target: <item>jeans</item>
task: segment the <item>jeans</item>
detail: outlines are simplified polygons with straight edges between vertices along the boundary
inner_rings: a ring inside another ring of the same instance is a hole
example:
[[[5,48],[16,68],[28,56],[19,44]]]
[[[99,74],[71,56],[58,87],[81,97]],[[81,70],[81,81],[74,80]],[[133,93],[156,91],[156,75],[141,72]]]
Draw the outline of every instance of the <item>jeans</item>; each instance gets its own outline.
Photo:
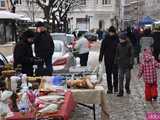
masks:
[[[124,84],[124,77],[126,80],[125,87],[126,91],[129,91],[130,90],[130,86],[131,74],[131,69],[127,68],[119,68],[119,93],[122,94],[123,94]]]

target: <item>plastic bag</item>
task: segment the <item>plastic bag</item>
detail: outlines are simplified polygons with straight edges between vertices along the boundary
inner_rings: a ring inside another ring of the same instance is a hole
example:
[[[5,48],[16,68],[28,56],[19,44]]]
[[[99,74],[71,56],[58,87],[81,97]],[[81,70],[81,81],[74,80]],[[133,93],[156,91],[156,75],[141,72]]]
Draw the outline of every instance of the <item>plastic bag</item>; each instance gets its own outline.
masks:
[[[103,79],[103,63],[101,63],[103,62],[99,63],[97,70],[97,75],[98,83],[101,83]]]

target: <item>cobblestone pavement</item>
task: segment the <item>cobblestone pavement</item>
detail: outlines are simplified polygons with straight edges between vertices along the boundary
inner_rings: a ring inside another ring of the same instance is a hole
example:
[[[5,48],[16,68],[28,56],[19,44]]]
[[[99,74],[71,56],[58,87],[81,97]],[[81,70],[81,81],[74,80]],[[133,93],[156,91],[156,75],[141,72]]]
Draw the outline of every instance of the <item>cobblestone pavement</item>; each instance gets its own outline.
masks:
[[[154,112],[159,111],[160,113],[160,102],[156,101],[152,102],[153,103],[147,102],[145,102],[144,97],[144,84],[142,80],[137,80],[136,75],[137,77],[137,65],[132,71],[131,91],[131,95],[129,95],[125,94],[124,97],[119,98],[114,94],[107,95],[109,108],[110,119],[113,120],[144,120],[146,112],[150,112],[150,111]],[[88,109],[81,106],[78,106],[72,116],[71,120],[93,120],[93,115],[92,111]],[[97,104],[96,116],[97,114],[97,120],[100,120],[100,110]],[[106,85],[106,83],[104,79],[102,85]]]

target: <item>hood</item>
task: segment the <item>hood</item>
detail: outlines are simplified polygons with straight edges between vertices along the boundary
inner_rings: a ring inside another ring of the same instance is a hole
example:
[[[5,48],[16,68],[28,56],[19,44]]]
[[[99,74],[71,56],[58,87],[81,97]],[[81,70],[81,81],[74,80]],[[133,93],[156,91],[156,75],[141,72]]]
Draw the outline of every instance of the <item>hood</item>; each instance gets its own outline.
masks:
[[[143,56],[144,61],[147,62],[154,60],[153,59],[152,53],[151,50],[145,50]]]

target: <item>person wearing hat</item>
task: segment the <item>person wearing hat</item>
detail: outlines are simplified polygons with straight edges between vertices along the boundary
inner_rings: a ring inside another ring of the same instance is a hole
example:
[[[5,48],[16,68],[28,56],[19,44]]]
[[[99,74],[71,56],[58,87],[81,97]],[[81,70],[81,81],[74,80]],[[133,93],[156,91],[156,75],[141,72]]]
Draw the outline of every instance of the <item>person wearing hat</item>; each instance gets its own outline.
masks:
[[[119,36],[120,42],[118,45],[116,52],[115,61],[115,62],[118,66],[119,72],[119,92],[117,96],[119,97],[123,96],[124,92],[123,93],[124,86],[123,88],[124,81],[123,83],[124,79],[124,75],[126,80],[125,85],[125,87],[127,94],[130,94],[130,84],[131,74],[131,70],[133,66],[134,60],[134,56],[132,44],[127,36],[127,33],[126,32],[122,32]]]
[[[17,68],[18,65],[21,65],[22,66],[22,70],[21,72],[30,76],[34,75],[33,74],[33,69],[34,59],[33,55],[32,46],[34,36],[34,32],[27,30],[29,31],[25,31],[22,35],[21,39],[16,45],[13,52],[14,64],[14,68]]]
[[[53,40],[51,36],[46,30],[45,25],[44,27],[44,23],[40,22],[39,21],[36,25],[36,36],[34,40],[35,49],[35,53],[36,57],[39,57],[43,59],[44,63],[39,64],[38,67],[37,74],[38,76],[45,75],[52,75],[53,71],[52,64],[52,56],[54,52],[54,44]]]
[[[113,90],[114,87],[114,92],[118,92],[118,68],[116,64],[114,64],[114,62],[116,51],[117,46],[119,42],[119,40],[118,36],[116,32],[116,30],[112,25],[109,29],[109,34],[107,34],[101,44],[99,59],[99,63],[101,63],[104,55],[104,61],[106,70],[107,78],[108,91],[107,92],[108,94],[112,94]],[[113,76],[113,85],[112,82],[112,74]]]

